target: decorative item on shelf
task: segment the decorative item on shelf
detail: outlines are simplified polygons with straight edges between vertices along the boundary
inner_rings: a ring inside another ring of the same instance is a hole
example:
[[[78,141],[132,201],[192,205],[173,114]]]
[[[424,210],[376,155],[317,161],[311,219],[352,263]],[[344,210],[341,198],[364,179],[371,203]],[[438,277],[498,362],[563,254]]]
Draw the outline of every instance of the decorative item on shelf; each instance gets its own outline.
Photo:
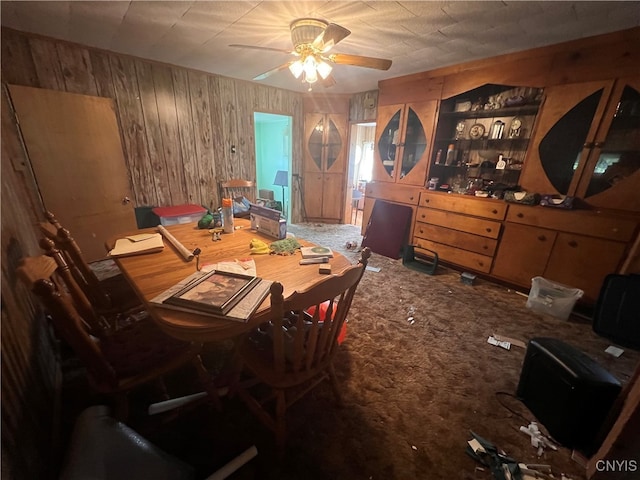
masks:
[[[483,124],[479,123],[476,123],[470,127],[469,133],[469,137],[470,139],[475,140],[479,139],[483,137],[485,132],[485,128]]]
[[[436,190],[438,186],[439,180],[439,178],[437,177],[433,177],[429,180],[428,185],[428,189],[431,190]]]
[[[521,133],[522,121],[519,117],[515,116],[511,121],[510,128],[509,126],[508,138],[516,138],[520,137]]]
[[[506,162],[504,159],[502,154],[500,154],[497,162],[495,168],[498,170],[504,170],[506,167]]]
[[[453,165],[455,158],[456,153],[455,150],[455,145],[453,144],[449,144],[448,146],[446,158],[445,163],[445,165],[449,166]]]
[[[483,110],[484,106],[484,100],[480,97],[472,104],[471,109],[473,111],[478,111]]]
[[[492,125],[489,136],[490,139],[501,139],[504,131],[505,124],[504,122],[500,120],[496,120]]]
[[[537,193],[533,193],[524,191],[513,191],[509,190],[504,192],[504,200],[511,203],[515,203],[527,205],[537,205],[539,202],[539,196]]]
[[[575,197],[571,196],[552,194],[542,194],[539,205],[544,206],[565,209],[572,209],[574,206],[574,198]]]
[[[439,165],[440,164],[442,159],[441,160],[442,154],[442,149],[438,149],[437,154],[436,152],[435,162],[433,162],[437,165]]]
[[[463,138],[463,136],[465,129],[465,123],[462,119],[461,122],[460,120],[456,126],[456,128],[455,139],[458,140]]]
[[[463,101],[460,101],[455,103],[454,110],[456,112],[465,112],[470,110],[472,106],[471,102],[467,100]]]

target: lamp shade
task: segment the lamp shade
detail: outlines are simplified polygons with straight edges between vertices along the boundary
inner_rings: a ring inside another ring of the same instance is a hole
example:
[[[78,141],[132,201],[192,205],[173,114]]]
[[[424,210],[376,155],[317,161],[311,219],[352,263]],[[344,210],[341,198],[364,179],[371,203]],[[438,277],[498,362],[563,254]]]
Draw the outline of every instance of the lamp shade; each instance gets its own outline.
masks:
[[[285,187],[288,186],[288,172],[286,171],[278,170],[275,177],[273,184],[273,185]]]

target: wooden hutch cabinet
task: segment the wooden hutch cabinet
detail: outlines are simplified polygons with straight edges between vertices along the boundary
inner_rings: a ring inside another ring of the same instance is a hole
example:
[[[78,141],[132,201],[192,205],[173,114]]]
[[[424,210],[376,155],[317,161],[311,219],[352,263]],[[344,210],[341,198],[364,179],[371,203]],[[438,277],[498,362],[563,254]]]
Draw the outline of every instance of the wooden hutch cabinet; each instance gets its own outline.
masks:
[[[374,152],[374,164],[372,177],[374,181],[395,183],[407,185],[421,186],[425,185],[430,148],[429,141],[432,135],[437,105],[437,101],[429,101],[402,105],[386,105],[378,107],[378,117],[376,127],[376,140]]]
[[[529,150],[522,177],[522,184],[525,189],[543,194],[568,195],[581,199],[590,207],[640,212],[640,195],[637,190],[640,179],[640,77],[555,86],[545,89],[546,101],[540,117],[536,135]]]
[[[347,119],[345,115],[339,114],[307,113],[305,118],[304,176],[305,206],[307,218],[311,221],[321,221],[333,223],[338,223],[342,221],[345,193],[344,189],[347,152]]]
[[[636,74],[640,58],[640,28],[540,49],[471,62],[380,82],[373,183],[367,184],[366,219],[376,199],[409,205],[415,211],[409,237],[419,254],[421,249],[437,251],[442,262],[526,289],[531,288],[531,279],[537,276],[585,290],[581,302],[594,305],[605,277],[611,273],[640,273],[640,77]],[[519,189],[532,193],[574,198],[574,209],[524,205],[502,201],[500,192]],[[413,141],[408,138],[408,124],[421,126],[426,138]]]

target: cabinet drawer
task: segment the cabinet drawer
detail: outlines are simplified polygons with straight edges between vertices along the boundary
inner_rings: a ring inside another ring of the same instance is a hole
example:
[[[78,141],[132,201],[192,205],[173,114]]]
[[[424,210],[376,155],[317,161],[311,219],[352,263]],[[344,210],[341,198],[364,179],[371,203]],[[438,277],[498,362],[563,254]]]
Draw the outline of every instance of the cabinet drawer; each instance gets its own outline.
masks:
[[[478,253],[492,257],[495,252],[497,244],[497,240],[437,226],[418,222],[415,227],[414,234],[414,239],[422,239],[435,241],[447,245]]]
[[[484,273],[489,273],[491,266],[492,258],[487,256],[464,250],[438,243],[423,239],[417,239],[415,245],[417,253],[422,253],[429,256],[430,252],[420,252],[421,248],[437,252],[440,260],[467,268]]]
[[[417,218],[417,222],[427,223],[486,237],[497,239],[500,232],[501,223],[497,221],[486,220],[481,218],[466,216],[440,210],[435,210],[430,208],[418,207]]]
[[[369,197],[386,200],[399,203],[414,205],[418,204],[421,188],[394,184],[390,183],[368,183],[365,190],[365,197]]]
[[[626,242],[631,240],[636,228],[638,221],[631,218],[609,216],[588,211],[568,211],[550,208],[518,205],[509,205],[507,216],[507,221],[546,228],[566,232],[581,234]]]
[[[426,191],[421,192],[419,205],[425,207],[488,218],[502,221],[505,217],[507,209],[507,205],[500,200],[479,198],[461,195],[437,193]]]

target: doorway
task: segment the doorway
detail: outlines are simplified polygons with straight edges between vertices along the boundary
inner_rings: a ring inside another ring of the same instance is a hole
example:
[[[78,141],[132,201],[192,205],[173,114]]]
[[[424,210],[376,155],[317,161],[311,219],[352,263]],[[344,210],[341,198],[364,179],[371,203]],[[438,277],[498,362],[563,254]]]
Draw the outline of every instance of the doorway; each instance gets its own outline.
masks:
[[[376,122],[352,124],[350,134],[349,166],[348,187],[350,192],[351,206],[350,210],[349,223],[356,225],[361,226],[364,209],[365,191],[366,183],[371,181],[373,168],[373,156],[375,137]]]
[[[292,145],[292,116],[273,114],[258,112],[254,112],[254,124],[256,159],[256,182],[258,193],[258,198],[272,196],[272,198],[266,198],[280,203],[284,217],[290,222],[291,205],[290,200],[291,170],[292,161],[291,157]]]

